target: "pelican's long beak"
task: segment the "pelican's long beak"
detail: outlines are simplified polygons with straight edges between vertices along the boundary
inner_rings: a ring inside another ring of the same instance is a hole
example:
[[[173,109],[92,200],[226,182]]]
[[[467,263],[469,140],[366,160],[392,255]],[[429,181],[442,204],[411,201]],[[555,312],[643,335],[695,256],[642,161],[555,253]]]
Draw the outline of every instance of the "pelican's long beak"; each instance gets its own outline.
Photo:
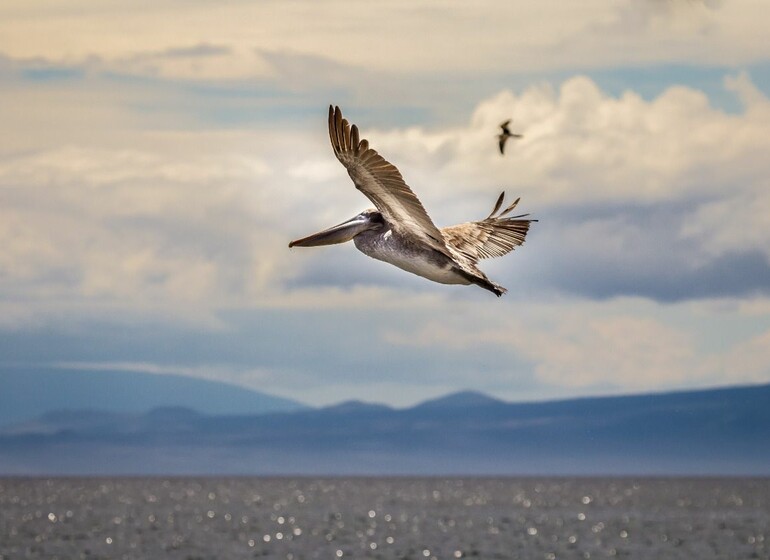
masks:
[[[360,233],[372,227],[370,220],[365,215],[358,215],[347,221],[322,231],[289,243],[290,248],[295,246],[306,247],[311,247],[343,243],[351,240]]]

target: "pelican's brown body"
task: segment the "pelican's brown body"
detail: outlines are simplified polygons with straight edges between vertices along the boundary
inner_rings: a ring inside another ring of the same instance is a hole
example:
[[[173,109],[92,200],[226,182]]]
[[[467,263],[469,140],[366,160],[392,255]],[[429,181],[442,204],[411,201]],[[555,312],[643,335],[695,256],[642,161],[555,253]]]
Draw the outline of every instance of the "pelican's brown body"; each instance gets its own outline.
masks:
[[[329,107],[329,133],[335,155],[346,168],[355,185],[373,202],[376,208],[368,210],[343,223],[313,235],[291,242],[288,247],[328,245],[353,240],[356,248],[367,255],[433,281],[445,284],[475,284],[501,296],[507,289],[489,280],[476,264],[480,259],[504,255],[523,243],[532,221],[524,215],[508,216],[518,203],[518,199],[502,211],[504,192],[499,196],[491,214],[482,220],[439,229],[434,225],[418,199],[404,181],[398,169],[369,147],[367,140],[360,140],[358,129],[343,119],[339,108]]]

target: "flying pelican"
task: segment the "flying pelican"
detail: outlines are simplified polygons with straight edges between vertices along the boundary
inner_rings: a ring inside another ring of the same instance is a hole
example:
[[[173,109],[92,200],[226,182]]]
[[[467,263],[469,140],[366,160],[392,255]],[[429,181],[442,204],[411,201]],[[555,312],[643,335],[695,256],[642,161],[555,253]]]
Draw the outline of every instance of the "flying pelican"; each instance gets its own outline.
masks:
[[[499,144],[499,148],[501,155],[504,154],[504,150],[505,144],[508,138],[512,137],[517,138],[522,138],[522,134],[511,133],[508,126],[511,122],[510,118],[499,125],[502,130],[501,134],[498,135]]]
[[[376,208],[366,210],[347,221],[312,235],[290,242],[289,247],[310,247],[341,243],[353,240],[357,249],[367,255],[438,283],[448,284],[477,285],[492,292],[499,297],[507,290],[490,280],[476,265],[480,259],[505,255],[523,243],[531,222],[536,220],[525,219],[528,214],[508,216],[518,203],[518,199],[501,211],[505,193],[500,194],[491,213],[483,220],[438,229],[431,220],[421,203],[403,179],[398,169],[369,147],[368,140],[360,139],[357,125],[350,126],[338,107],[329,107],[329,134],[334,153],[347,170],[357,189],[373,202]]]

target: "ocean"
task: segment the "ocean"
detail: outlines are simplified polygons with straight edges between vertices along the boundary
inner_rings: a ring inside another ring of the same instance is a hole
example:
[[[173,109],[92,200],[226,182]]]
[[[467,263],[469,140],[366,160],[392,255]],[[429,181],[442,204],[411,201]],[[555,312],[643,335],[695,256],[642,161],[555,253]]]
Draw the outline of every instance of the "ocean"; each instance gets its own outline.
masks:
[[[25,478],[0,478],[0,560],[31,558],[60,559],[277,559],[284,560],[365,558],[433,560],[462,558],[542,560],[620,558],[645,559],[770,559],[770,479],[724,478],[224,478]]]

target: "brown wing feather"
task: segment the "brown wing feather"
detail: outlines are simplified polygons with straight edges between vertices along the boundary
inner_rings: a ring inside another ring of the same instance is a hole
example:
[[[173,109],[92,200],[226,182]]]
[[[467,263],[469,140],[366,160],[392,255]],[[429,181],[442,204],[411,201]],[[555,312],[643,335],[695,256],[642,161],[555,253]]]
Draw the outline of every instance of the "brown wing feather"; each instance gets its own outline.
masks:
[[[388,222],[392,228],[402,234],[411,236],[446,255],[451,256],[441,232],[433,223],[419,200],[405,182],[398,169],[369,146],[366,140],[359,140],[359,132],[356,125],[350,126],[347,120],[343,118],[339,107],[329,107],[329,131],[331,143],[336,157],[346,168],[357,189],[370,199]]]
[[[465,223],[444,228],[441,231],[449,245],[471,261],[476,262],[481,259],[503,256],[524,243],[531,222],[538,221],[525,218],[528,214],[508,216],[519,202],[518,198],[504,210],[498,213],[504,198],[504,191],[498,199],[492,211],[488,217],[481,221]]]

